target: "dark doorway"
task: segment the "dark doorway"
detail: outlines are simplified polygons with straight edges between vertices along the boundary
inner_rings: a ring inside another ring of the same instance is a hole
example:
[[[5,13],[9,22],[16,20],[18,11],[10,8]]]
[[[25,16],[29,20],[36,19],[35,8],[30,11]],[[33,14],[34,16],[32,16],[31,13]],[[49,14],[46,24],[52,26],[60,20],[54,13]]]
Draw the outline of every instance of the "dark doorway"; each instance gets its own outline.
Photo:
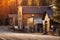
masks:
[[[44,34],[47,34],[47,21],[45,21],[45,25]]]
[[[9,25],[9,17],[6,17],[5,21],[5,25]]]
[[[37,24],[37,31],[42,33],[43,31],[43,25],[41,24]]]

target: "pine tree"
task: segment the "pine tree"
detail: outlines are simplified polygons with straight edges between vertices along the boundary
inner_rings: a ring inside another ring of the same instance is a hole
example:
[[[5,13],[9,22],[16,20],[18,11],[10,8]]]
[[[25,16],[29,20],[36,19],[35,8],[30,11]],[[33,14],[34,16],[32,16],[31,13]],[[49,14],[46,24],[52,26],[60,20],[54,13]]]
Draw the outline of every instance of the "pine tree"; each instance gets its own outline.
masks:
[[[53,3],[54,4],[56,4],[53,6],[56,6],[55,13],[53,14],[56,14],[52,16],[54,17],[52,17],[54,21],[58,22],[59,24],[60,22],[60,0],[54,0]]]
[[[45,6],[46,4],[46,0],[28,0],[28,4],[27,2],[28,6]]]
[[[56,0],[56,5],[58,9],[56,10],[59,11],[60,11],[60,0]]]

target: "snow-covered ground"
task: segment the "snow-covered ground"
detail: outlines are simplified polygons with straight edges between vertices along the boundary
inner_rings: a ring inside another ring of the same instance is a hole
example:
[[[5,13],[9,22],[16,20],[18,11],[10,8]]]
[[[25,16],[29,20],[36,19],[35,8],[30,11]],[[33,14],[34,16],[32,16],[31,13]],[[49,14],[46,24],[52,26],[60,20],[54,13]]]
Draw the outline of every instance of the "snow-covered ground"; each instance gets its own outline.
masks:
[[[40,34],[36,33],[16,33],[6,30],[0,29],[0,40],[60,40],[60,37],[58,36],[45,35],[42,35],[39,33]]]
[[[31,34],[25,33],[26,34],[22,33],[1,33],[0,36],[0,38],[7,40],[7,39],[10,40],[60,40],[60,37],[56,36],[44,35],[35,34]]]

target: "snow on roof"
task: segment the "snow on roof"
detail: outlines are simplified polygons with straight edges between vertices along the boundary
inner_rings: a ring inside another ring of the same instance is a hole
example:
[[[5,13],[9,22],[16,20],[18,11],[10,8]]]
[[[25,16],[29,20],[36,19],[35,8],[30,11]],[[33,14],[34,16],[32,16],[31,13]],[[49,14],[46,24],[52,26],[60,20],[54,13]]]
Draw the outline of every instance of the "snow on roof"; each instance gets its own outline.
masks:
[[[7,16],[12,17],[18,17],[18,15],[16,14],[10,14]]]
[[[53,11],[50,6],[22,6],[22,9],[23,13],[37,13],[44,14],[45,12],[49,14],[53,14]]]

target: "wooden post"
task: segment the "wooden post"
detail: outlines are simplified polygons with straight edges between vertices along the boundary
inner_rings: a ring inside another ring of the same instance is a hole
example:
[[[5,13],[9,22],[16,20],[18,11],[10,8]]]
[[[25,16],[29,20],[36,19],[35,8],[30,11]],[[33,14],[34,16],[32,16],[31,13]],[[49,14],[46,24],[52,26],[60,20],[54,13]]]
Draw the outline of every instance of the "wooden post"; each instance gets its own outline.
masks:
[[[13,17],[13,29],[15,25],[15,17]]]
[[[47,31],[49,35],[50,33],[50,20],[48,20],[47,25]]]

